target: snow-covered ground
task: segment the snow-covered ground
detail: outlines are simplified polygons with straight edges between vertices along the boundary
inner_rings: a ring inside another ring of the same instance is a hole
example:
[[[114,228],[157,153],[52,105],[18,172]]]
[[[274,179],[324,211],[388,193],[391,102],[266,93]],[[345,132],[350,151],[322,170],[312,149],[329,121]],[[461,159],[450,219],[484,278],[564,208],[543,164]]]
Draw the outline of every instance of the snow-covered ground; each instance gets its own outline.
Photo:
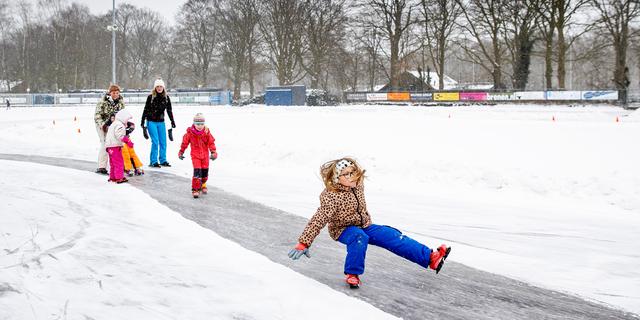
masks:
[[[348,106],[327,108],[250,106],[241,108],[201,106],[175,106],[176,141],[169,143],[168,156],[174,167],[160,169],[188,177],[192,173],[191,162],[177,160],[178,141],[196,112],[203,112],[216,138],[220,157],[211,166],[212,184],[227,191],[308,218],[315,212],[322,185],[317,171],[321,163],[346,155],[355,156],[367,170],[367,203],[375,223],[392,225],[431,246],[444,241],[456,249],[449,259],[548,288],[569,292],[640,313],[640,196],[640,151],[637,140],[640,135],[640,114],[606,106],[573,107],[512,105],[496,107],[452,107]],[[129,299],[167,312],[174,298],[179,300],[189,291],[198,295],[218,288],[215,279],[233,283],[236,278],[264,279],[253,286],[227,289],[253,293],[262,304],[250,312],[264,312],[292,319],[296,316],[273,308],[258,291],[282,289],[280,306],[296,305],[298,291],[313,287],[315,300],[348,300],[343,296],[311,281],[286,281],[304,278],[224,240],[180,218],[131,187],[109,185],[95,174],[3,161],[2,174],[23,173],[3,181],[3,190],[16,182],[28,191],[43,180],[63,179],[66,187],[55,191],[63,197],[39,192],[30,208],[50,213],[59,198],[74,200],[82,210],[66,202],[57,204],[73,217],[68,221],[54,214],[39,224],[57,223],[51,234],[68,223],[77,229],[84,214],[104,224],[117,202],[124,201],[117,221],[94,230],[87,226],[82,246],[67,253],[68,259],[86,260],[108,270],[105,261],[114,259],[135,270],[146,270],[148,259],[136,257],[148,251],[132,245],[137,232],[149,232],[160,238],[164,232],[171,239],[145,243],[179,265],[199,265],[179,281],[194,284],[180,293],[164,295],[145,273],[126,279],[143,289],[129,292]],[[30,154],[90,160],[97,159],[98,139],[92,122],[94,107],[0,109],[0,153]],[[43,275],[15,267],[0,271],[11,276],[9,283],[22,283],[24,292],[56,290],[57,308],[61,310],[66,301],[59,292],[94,290],[95,281],[81,281],[57,272],[51,264],[42,263],[44,272],[55,274],[55,284],[46,285],[31,283]],[[30,241],[35,220],[18,220],[7,203],[17,202],[3,191],[0,230],[7,248]],[[147,165],[150,142],[143,139],[139,128],[132,134],[137,153]],[[257,263],[274,272],[266,276],[252,268],[237,267],[234,262],[216,258],[238,256],[239,265]],[[241,310],[242,297],[232,295],[221,310],[230,314]],[[184,250],[170,245],[182,236],[200,254],[193,259]],[[331,317],[334,309],[317,306],[319,318]],[[221,255],[201,249],[213,244],[225,248]],[[2,266],[15,264],[16,254],[0,258]],[[99,196],[113,200],[103,207],[89,199]],[[142,107],[128,106],[138,125]],[[182,274],[182,270],[161,270],[167,279]],[[148,218],[138,208],[151,206],[157,211]],[[377,317],[376,310],[360,303],[357,308]],[[87,191],[87,196],[75,196],[73,183]],[[97,242],[110,236],[127,243]],[[97,249],[109,246],[126,246],[115,255],[113,249]],[[157,292],[154,302],[147,301],[148,291]],[[7,305],[8,293],[0,298],[0,307]],[[205,300],[198,301],[203,310],[212,304]],[[129,228],[117,224],[133,219]],[[114,298],[99,290],[106,302]],[[32,213],[17,216],[43,218]],[[177,192],[191,192],[187,185]],[[82,266],[71,274],[86,272]]]

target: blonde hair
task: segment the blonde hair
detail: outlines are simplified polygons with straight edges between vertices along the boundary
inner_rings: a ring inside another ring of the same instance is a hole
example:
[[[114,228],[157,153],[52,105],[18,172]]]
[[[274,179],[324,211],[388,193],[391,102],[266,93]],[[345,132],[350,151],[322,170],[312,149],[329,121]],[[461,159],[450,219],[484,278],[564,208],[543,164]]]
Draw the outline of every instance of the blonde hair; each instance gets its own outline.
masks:
[[[155,98],[158,93],[157,92],[155,86],[152,90],[151,95]],[[163,87],[163,90],[161,94],[164,98],[167,94],[166,89],[167,88]]]
[[[357,181],[357,185],[359,185],[364,181],[366,169],[365,171],[354,158],[348,157],[343,157],[343,158],[332,160],[325,163],[320,167],[320,174],[322,178],[323,182],[325,186],[328,191],[337,191],[339,184],[336,179],[341,172],[336,172],[336,165],[342,160],[349,161],[352,165],[354,169],[354,175]]]

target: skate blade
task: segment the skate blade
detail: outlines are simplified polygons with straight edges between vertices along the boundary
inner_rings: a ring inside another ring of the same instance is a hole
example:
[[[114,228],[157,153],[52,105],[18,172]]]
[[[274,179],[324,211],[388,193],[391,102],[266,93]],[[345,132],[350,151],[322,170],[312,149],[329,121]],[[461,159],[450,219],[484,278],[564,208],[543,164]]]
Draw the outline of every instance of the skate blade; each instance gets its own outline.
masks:
[[[437,275],[443,266],[445,262],[445,261],[449,254],[451,250],[451,247],[448,247],[442,259],[435,270]]]
[[[356,285],[352,284],[349,284],[350,289],[357,289],[359,288],[359,284],[354,284]]]

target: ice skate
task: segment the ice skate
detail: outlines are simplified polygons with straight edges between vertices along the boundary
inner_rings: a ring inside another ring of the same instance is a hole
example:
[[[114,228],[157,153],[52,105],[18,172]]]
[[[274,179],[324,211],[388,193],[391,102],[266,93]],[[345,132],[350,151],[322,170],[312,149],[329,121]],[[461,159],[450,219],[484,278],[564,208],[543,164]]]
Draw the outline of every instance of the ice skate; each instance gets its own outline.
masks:
[[[443,244],[440,246],[435,250],[433,250],[430,256],[430,262],[429,266],[430,268],[435,270],[437,275],[438,274],[442,267],[451,250],[451,247],[445,247],[447,246]]]
[[[347,274],[345,279],[346,283],[350,286],[351,289],[355,289],[359,288],[360,282],[359,275]]]

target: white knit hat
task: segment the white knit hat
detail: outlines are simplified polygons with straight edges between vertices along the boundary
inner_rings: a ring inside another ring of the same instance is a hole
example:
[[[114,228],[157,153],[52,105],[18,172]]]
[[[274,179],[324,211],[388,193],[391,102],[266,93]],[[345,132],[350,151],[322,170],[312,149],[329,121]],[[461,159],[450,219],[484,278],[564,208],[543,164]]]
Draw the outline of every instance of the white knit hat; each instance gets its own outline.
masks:
[[[353,163],[345,159],[343,159],[339,161],[334,168],[333,179],[334,182],[338,184],[339,176],[342,170],[346,168],[354,165]]]
[[[154,81],[154,88],[160,86],[165,87],[165,84],[163,80],[159,78]]]

